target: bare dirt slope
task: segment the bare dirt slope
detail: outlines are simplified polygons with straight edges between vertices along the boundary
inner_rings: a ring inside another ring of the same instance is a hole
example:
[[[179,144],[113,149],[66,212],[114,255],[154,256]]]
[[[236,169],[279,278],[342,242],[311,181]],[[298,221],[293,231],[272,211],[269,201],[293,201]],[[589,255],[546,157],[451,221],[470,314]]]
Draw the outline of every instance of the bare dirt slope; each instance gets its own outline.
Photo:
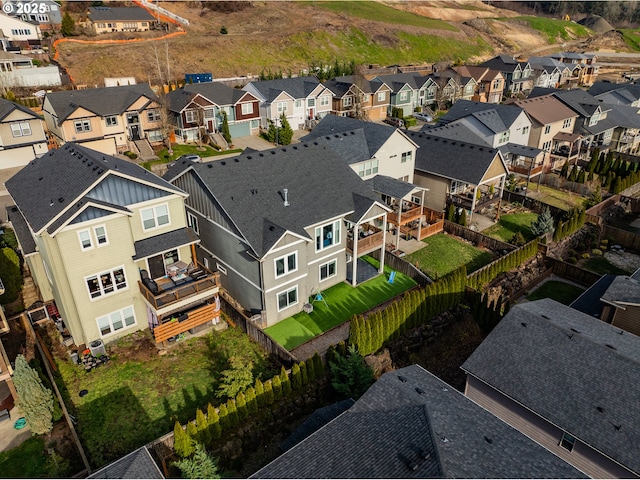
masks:
[[[292,2],[255,1],[240,11],[225,13],[209,10],[197,2],[160,2],[161,6],[191,21],[186,34],[167,40],[106,45],[60,44],[58,60],[67,70],[77,84],[102,85],[105,77],[134,76],[140,81],[158,82],[158,78],[182,78],[185,73],[211,72],[218,78],[235,76],[256,75],[265,70],[297,73],[310,65],[305,51],[305,38],[329,58],[349,58],[345,52],[358,52],[358,45],[349,46],[349,40],[342,40],[343,44],[336,44],[335,38],[348,38],[354,27],[366,34],[369,42],[391,48],[398,47],[397,34],[403,32],[415,35],[434,35],[470,43],[479,35],[494,49],[484,57],[489,58],[498,52],[518,56],[547,46],[546,38],[523,24],[506,22],[495,19],[516,16],[515,12],[497,9],[480,1],[428,1],[384,2],[391,6],[431,18],[444,20],[457,27],[459,31],[439,30],[367,20],[335,13],[307,2]],[[112,34],[120,40],[132,39],[134,34]],[[149,32],[143,35],[149,38],[160,36],[158,32]],[[219,34],[223,25],[230,32],[226,35]],[[468,61],[481,61],[485,58],[468,59]],[[91,40],[97,37],[79,37]]]

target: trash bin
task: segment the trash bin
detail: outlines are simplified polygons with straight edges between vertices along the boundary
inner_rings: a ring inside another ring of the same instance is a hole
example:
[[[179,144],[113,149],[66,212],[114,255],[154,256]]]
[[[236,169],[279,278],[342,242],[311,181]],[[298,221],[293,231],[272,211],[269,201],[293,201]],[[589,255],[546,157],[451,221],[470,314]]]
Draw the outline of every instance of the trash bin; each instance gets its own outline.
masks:
[[[70,355],[71,360],[74,365],[77,365],[78,363],[78,353],[76,352],[71,352]]]

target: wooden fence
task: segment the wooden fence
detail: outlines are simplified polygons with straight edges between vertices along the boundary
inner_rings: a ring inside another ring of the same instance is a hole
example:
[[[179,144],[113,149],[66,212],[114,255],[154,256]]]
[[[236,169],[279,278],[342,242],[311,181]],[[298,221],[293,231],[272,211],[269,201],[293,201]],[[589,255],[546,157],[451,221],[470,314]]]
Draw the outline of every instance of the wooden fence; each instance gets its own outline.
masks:
[[[544,280],[550,276],[553,272],[553,268],[548,268],[540,275],[534,279],[528,284],[524,286],[519,290],[512,294],[509,298],[509,302],[512,304],[524,294],[529,291],[533,290],[537,286]]]
[[[473,243],[479,246],[483,246],[493,251],[512,251],[516,249],[516,246],[506,243],[472,230],[450,221],[445,220],[444,225],[444,232],[460,237]]]
[[[561,277],[571,280],[584,286],[589,287],[601,278],[601,275],[581,268],[579,267],[551,257],[546,257],[546,263],[553,269],[553,273]]]
[[[411,278],[422,286],[426,286],[434,281],[425,274],[425,273],[407,261],[385,250],[385,264],[389,266],[390,268],[403,274]],[[373,251],[369,255],[379,261],[380,261],[380,250]]]
[[[548,208],[553,217],[557,220],[565,214],[565,210],[559,208],[515,192],[512,192],[505,190],[502,198],[503,202],[512,202],[522,204],[522,206],[536,213],[541,213],[546,208]]]
[[[288,365],[298,360],[288,351],[274,340],[261,329],[257,326],[242,312],[236,309],[227,293],[221,289],[220,291],[221,305],[221,309],[224,314],[228,316],[231,322],[238,326],[254,340],[268,353],[275,356]]]
[[[603,233],[604,237],[610,239],[610,245],[617,244],[625,248],[635,250],[640,250],[640,235],[632,232],[616,228],[609,225],[604,225]]]

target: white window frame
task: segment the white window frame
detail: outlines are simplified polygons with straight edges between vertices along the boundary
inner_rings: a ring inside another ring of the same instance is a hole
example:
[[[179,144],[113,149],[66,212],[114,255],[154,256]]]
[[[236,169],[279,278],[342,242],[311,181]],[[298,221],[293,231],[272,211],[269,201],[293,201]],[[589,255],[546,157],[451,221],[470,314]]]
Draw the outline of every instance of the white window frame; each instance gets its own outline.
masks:
[[[187,225],[194,230],[195,233],[199,235],[199,232],[198,217],[192,213],[188,211],[187,212]]]
[[[404,91],[403,91],[399,93],[399,100],[402,101],[407,101],[408,99],[408,92]]]
[[[295,102],[295,108],[301,108],[302,104],[302,100],[300,99],[296,99]]]
[[[281,101],[277,102],[277,110],[279,114],[288,112],[287,111],[287,102],[285,101]]]
[[[108,296],[112,295],[122,290],[128,290],[128,285],[125,270],[123,265],[95,274],[87,276],[83,279],[85,284],[91,301]],[[89,281],[97,281],[98,290],[94,290],[93,293],[89,285]],[[103,279],[106,275],[111,282],[109,286],[104,284]],[[115,276],[117,271],[122,273],[121,279]]]
[[[274,259],[274,274],[276,279],[280,278],[294,272],[298,271],[298,255],[297,251],[285,255]],[[282,260],[283,266],[283,272],[278,274],[278,262]],[[290,260],[292,259],[294,264],[292,268],[290,265]]]
[[[570,118],[563,120],[563,128],[569,128],[571,125],[571,118]]]
[[[589,126],[591,126],[596,125],[599,121],[601,116],[600,112],[594,112],[594,113],[590,118],[589,122]]]
[[[412,160],[412,151],[407,151],[409,152],[403,152],[401,155],[401,163],[405,163]]]
[[[472,93],[473,91],[473,85],[471,84],[469,84],[465,86],[465,93]]]
[[[378,102],[384,102],[386,99],[386,92],[382,91],[383,92],[378,92],[377,97]]]
[[[328,249],[340,244],[341,232],[341,220],[336,220],[336,221],[329,223],[323,225],[315,228],[315,251],[318,252]],[[323,238],[324,229],[329,226],[332,226],[331,235],[332,236],[327,239],[331,242],[329,244],[325,245],[326,238]]]
[[[544,134],[549,134],[551,130],[551,125],[549,124],[545,126]]]
[[[158,108],[153,108],[155,109],[151,109],[147,110],[147,120],[150,122],[157,122],[161,120],[161,116],[160,111]]]
[[[133,305],[124,308],[96,318],[96,322],[98,326],[98,330],[100,331],[100,336],[104,338],[116,332],[136,326],[137,322]],[[103,330],[108,326],[110,331],[107,333],[103,333]],[[114,328],[114,323],[116,324],[120,322],[121,326],[118,328]],[[132,323],[127,323],[127,319],[132,319]]]
[[[524,126],[522,130],[522,134],[524,135],[528,134],[530,129],[528,125],[526,126]]]
[[[510,131],[508,130],[506,131],[505,131],[500,134],[499,141],[500,144],[506,143],[509,141],[510,135]]]
[[[94,227],[93,228],[93,232],[95,236],[96,244],[97,248],[104,246],[109,245],[109,243],[106,226],[105,224],[101,224],[103,225],[98,225]],[[103,229],[104,233],[99,235],[98,230],[99,229]],[[101,238],[104,238],[104,241],[101,241]]]
[[[330,279],[336,276],[337,276],[337,261],[338,260],[334,259],[330,261],[320,265],[319,268],[319,281],[322,282]],[[329,267],[332,263],[334,265],[333,270],[333,274],[329,274]],[[323,268],[326,268],[327,276],[326,275],[323,279]]]
[[[348,97],[344,97],[342,101],[344,107],[348,107],[353,105],[353,97],[351,96],[346,96]]]
[[[328,106],[330,103],[330,96],[326,95],[320,97],[320,106]]]
[[[118,117],[115,115],[105,116],[105,125],[108,127],[117,126],[118,124]]]
[[[184,113],[184,117],[185,123],[197,123],[196,113],[196,109],[189,109],[191,110],[186,110]]]
[[[81,248],[82,251],[86,251],[90,250],[94,248],[93,241],[90,230],[86,229],[85,230],[81,230],[77,232]],[[88,241],[88,245],[85,245],[84,241]],[[83,239],[83,235],[87,235],[84,237]]]
[[[86,119],[87,120],[78,120],[74,121],[74,126],[76,134],[77,133],[89,132],[92,131],[91,124],[90,120]]]
[[[162,227],[171,224],[170,213],[168,203],[163,203],[163,204],[143,209],[141,209],[140,213],[142,226],[144,232],[148,231]],[[159,224],[158,219],[165,215],[158,215],[158,209],[163,208],[164,207],[166,208],[166,212],[167,222]],[[151,211],[152,213],[152,217],[146,219],[147,220],[153,219],[154,223],[154,226],[146,227],[145,225],[145,218],[144,217],[145,213]]]
[[[242,103],[241,105],[241,109],[242,115],[248,115],[253,113],[253,104],[251,103]]]
[[[575,437],[571,435],[564,431],[560,440],[559,445],[560,446],[564,449],[570,452],[572,452],[575,447],[576,439]]]
[[[295,286],[288,289],[280,292],[276,294],[277,311],[279,312],[291,307],[295,305],[299,302],[298,287],[296,284]],[[286,305],[281,307],[280,302],[280,296],[284,295],[287,303]],[[292,303],[290,300],[290,293],[295,292],[295,299]]]
[[[308,98],[307,101],[307,106],[310,107],[315,107],[315,98]]]
[[[21,121],[19,122],[14,122],[10,124],[13,137],[17,137],[28,136],[32,135],[31,127],[28,121]]]
[[[216,263],[216,267],[219,272],[225,275],[227,275],[227,270],[225,267],[218,263]],[[206,258],[205,257],[205,263],[209,261]],[[209,267],[207,266],[209,265],[205,265],[205,268]]]
[[[549,152],[550,151],[552,142],[550,140],[545,142],[544,142],[542,146],[542,150]]]
[[[368,176],[377,174],[379,170],[379,159],[374,159],[369,161],[363,162],[358,165],[358,175],[363,178]]]

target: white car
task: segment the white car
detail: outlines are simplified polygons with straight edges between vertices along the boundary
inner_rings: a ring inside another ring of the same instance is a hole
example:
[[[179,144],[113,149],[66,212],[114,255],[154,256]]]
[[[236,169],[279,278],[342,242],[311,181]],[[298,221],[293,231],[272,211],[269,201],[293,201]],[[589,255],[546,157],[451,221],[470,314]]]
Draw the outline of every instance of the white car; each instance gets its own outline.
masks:
[[[421,113],[415,113],[414,112],[413,117],[424,122],[430,122],[434,119],[429,115]]]

